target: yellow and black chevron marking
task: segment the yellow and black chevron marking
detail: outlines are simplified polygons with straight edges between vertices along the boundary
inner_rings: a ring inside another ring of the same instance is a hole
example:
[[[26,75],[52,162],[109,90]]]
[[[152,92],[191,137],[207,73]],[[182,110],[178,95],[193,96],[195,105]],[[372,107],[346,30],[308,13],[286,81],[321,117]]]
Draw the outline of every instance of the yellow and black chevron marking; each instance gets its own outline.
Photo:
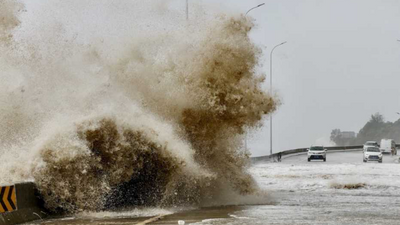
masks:
[[[3,187],[0,187],[0,213],[9,212],[17,210],[16,192],[15,187],[16,186],[7,186]]]

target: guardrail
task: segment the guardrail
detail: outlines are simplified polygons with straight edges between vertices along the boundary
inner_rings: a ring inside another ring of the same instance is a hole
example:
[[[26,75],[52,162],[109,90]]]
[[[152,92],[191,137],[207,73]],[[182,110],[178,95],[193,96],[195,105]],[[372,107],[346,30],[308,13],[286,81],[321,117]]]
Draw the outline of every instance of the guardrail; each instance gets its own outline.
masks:
[[[261,156],[255,157],[251,157],[251,162],[254,163],[266,161],[270,161],[276,159],[277,159],[278,155],[280,152],[281,156],[284,156],[298,153],[307,152],[307,149],[309,148],[299,148],[297,149],[293,149],[279,152],[279,153],[275,153],[271,155]],[[351,146],[340,146],[324,147],[329,151],[348,150],[362,149],[363,147],[363,145],[355,145]],[[400,144],[396,144],[396,148],[400,148]]]
[[[307,152],[307,149],[309,148],[300,148],[296,149],[293,149],[279,152],[279,153],[275,153],[271,155],[261,156],[255,157],[251,157],[251,162],[254,163],[269,161],[271,161],[278,158],[277,157],[280,152],[281,156],[284,156],[298,153]],[[326,151],[330,151],[349,150],[362,149],[363,147],[363,145],[355,145],[353,146],[338,146],[326,147],[324,148],[328,150]],[[400,145],[396,145],[396,147],[400,147]]]

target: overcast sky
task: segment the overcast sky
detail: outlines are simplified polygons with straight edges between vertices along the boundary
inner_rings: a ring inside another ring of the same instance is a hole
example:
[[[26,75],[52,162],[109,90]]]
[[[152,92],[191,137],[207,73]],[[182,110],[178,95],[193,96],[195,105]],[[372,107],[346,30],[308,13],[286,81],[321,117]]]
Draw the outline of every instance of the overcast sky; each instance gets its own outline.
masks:
[[[400,111],[400,42],[396,41],[400,38],[400,0],[268,0],[264,1],[250,0],[219,0],[220,7],[239,12],[245,12],[255,5],[265,2],[264,6],[254,10],[249,13],[256,21],[257,27],[251,34],[256,43],[265,47],[263,69],[267,74],[266,89],[269,84],[269,52],[274,45],[287,41],[285,45],[279,47],[274,51],[273,72],[273,84],[283,103],[273,117],[274,152],[293,148],[304,147],[314,144],[328,142],[331,129],[338,128],[342,130],[358,132],[374,112],[380,112],[389,121],[396,121],[399,117],[395,112]],[[267,120],[263,129],[252,136],[249,142],[253,155],[269,154],[269,124]],[[205,5],[216,1],[203,0]],[[202,4],[198,1],[192,4]]]
[[[328,144],[331,130],[337,127],[343,131],[353,131],[358,132],[374,113],[379,112],[389,121],[396,121],[400,116],[396,114],[400,109],[400,41],[400,4],[400,0],[230,0],[189,0],[190,12],[200,8],[207,14],[222,13],[244,13],[249,9],[265,1],[265,5],[250,12],[249,16],[253,17],[257,25],[251,34],[252,40],[264,50],[262,70],[268,75],[264,87],[269,87],[269,53],[274,45],[287,40],[287,44],[280,46],[274,51],[273,76],[274,89],[283,103],[275,113],[273,130],[274,138],[274,152],[318,144]],[[269,121],[266,119],[264,128],[251,135],[249,143],[253,155],[264,155],[269,153]],[[185,0],[170,0],[179,10],[170,13],[185,18]],[[38,1],[32,5],[41,3]]]

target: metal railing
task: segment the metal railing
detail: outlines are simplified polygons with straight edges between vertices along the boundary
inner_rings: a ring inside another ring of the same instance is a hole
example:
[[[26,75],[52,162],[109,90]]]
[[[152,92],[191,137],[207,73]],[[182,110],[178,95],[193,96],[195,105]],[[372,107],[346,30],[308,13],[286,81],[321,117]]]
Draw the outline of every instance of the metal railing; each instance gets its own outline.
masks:
[[[271,155],[261,156],[255,157],[251,157],[251,162],[254,163],[269,161],[276,160],[278,157],[278,155],[280,152],[281,156],[285,156],[300,153],[307,152],[307,149],[309,148],[296,148],[298,149],[293,149],[279,152],[279,153],[275,153]],[[362,149],[363,147],[363,145],[355,145],[351,146],[338,146],[326,147],[324,148],[328,150],[326,151],[341,151]],[[400,144],[396,144],[396,148],[400,148]]]
[[[298,149],[293,149],[279,152],[279,153],[275,153],[271,155],[261,156],[255,157],[251,157],[252,164],[253,163],[254,163],[266,161],[276,160],[280,152],[281,156],[285,156],[300,153],[307,152],[307,149],[309,148],[296,148]],[[324,148],[328,150],[326,151],[342,151],[351,150],[362,149],[363,147],[363,145],[355,145],[353,146],[340,146],[326,147]],[[396,147],[400,147],[400,145],[396,145]]]

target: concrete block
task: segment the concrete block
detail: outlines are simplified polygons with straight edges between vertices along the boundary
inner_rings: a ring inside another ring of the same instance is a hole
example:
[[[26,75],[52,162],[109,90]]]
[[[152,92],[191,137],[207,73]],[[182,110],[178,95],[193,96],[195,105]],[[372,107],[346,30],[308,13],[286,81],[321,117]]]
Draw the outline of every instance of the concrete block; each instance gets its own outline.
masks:
[[[36,188],[34,183],[21,183],[19,184],[14,184],[16,196],[16,206],[14,211],[5,212],[0,214],[0,225],[12,225],[31,221],[41,219],[47,216],[47,212],[43,207],[43,203],[40,199]]]

